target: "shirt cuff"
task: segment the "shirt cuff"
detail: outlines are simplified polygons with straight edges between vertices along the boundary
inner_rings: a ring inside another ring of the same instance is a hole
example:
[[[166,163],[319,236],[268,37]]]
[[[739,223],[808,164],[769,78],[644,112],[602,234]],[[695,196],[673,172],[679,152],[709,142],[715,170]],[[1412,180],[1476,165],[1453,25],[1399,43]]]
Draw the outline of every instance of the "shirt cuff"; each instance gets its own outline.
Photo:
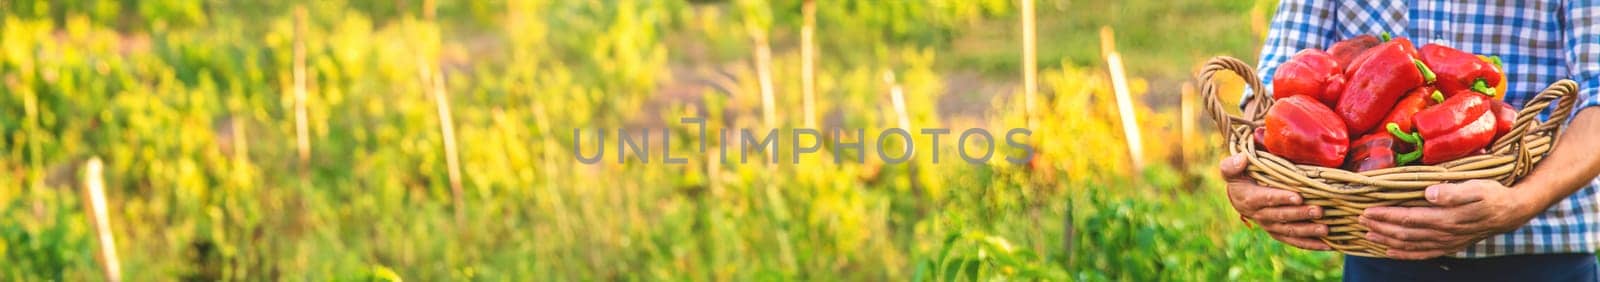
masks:
[[[1600,106],[1600,89],[1593,86],[1581,88],[1578,97],[1579,101],[1574,109],[1574,115],[1580,110],[1590,107]]]

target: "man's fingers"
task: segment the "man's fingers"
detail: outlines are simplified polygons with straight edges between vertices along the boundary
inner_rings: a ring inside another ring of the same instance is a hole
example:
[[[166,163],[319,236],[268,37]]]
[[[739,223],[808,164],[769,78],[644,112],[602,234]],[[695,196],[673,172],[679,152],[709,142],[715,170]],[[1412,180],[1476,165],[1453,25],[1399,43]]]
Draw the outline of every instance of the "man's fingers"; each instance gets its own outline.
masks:
[[[1330,250],[1331,248],[1325,243],[1315,238],[1299,237],[1285,236],[1269,233],[1270,236],[1276,240],[1298,248],[1309,250]]]
[[[1368,239],[1371,240],[1374,235],[1380,235],[1404,241],[1438,241],[1442,239],[1450,238],[1451,235],[1442,231],[1432,229],[1411,227],[1384,221],[1373,220],[1363,216],[1359,221],[1359,223],[1369,228]]]
[[[1481,201],[1489,188],[1499,185],[1486,185],[1479,180],[1475,180],[1464,183],[1456,184],[1439,184],[1428,187],[1425,191],[1425,198],[1431,203],[1437,206],[1446,207],[1451,207],[1463,205]]]
[[[1253,219],[1265,223],[1278,223],[1301,222],[1321,218],[1322,214],[1322,209],[1316,206],[1303,205],[1299,206],[1277,206],[1261,208],[1249,216]]]
[[[1290,191],[1265,187],[1249,183],[1230,183],[1229,187],[1231,195],[1239,201],[1239,206],[1247,210],[1256,210],[1268,207],[1296,205],[1300,205],[1303,200],[1298,193]]]
[[[1368,240],[1388,247],[1391,249],[1411,251],[1422,251],[1440,249],[1445,249],[1449,246],[1446,243],[1434,241],[1407,241],[1394,238],[1375,232],[1369,232],[1364,236]]]
[[[1243,178],[1246,166],[1247,166],[1247,159],[1245,155],[1241,154],[1235,154],[1223,159],[1219,164],[1219,168],[1223,177],[1230,180],[1238,178]]]
[[[1262,224],[1263,229],[1272,234],[1293,237],[1299,237],[1314,238],[1326,236],[1328,233],[1328,228],[1326,225],[1308,222],[1299,222],[1297,223],[1284,223]]]
[[[1370,221],[1386,223],[1399,226],[1443,230],[1452,230],[1457,227],[1458,222],[1475,219],[1453,214],[1448,209],[1432,207],[1373,207],[1365,210],[1360,218],[1363,223]]]
[[[1245,173],[1248,160],[1244,154],[1228,156],[1219,163],[1219,169],[1223,176],[1228,182],[1227,186],[1230,201],[1241,214],[1249,215],[1262,208],[1269,207],[1292,205],[1300,205],[1303,200],[1297,193],[1289,191],[1261,186],[1248,178]]]

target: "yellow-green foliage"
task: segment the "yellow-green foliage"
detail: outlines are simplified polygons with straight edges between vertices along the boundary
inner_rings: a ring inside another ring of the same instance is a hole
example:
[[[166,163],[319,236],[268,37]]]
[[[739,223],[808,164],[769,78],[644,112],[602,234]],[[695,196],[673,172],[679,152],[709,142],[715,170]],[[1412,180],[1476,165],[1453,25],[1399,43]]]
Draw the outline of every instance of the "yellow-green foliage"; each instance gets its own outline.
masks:
[[[929,280],[974,278],[1062,280],[1197,280],[1336,279],[1336,255],[1294,251],[1236,223],[1213,174],[1215,153],[1183,157],[1177,139],[1215,148],[1215,135],[1198,142],[1179,136],[1177,109],[1143,103],[1173,99],[1176,92],[1133,74],[1132,87],[1149,166],[1136,172],[1128,159],[1108,76],[1098,63],[1041,63],[1040,115],[1030,140],[1042,161],[1024,166],[1004,162],[1022,153],[1004,145],[1005,130],[1027,126],[1015,69],[967,69],[972,43],[1016,25],[1015,1],[818,1],[817,96],[824,125],[867,130],[842,138],[870,142],[899,121],[887,92],[902,87],[911,129],[949,127],[936,149],[927,135],[881,144],[892,151],[914,145],[917,157],[908,164],[884,164],[873,149],[843,152],[868,161],[834,164],[833,147],[794,160],[787,129],[777,152],[781,164],[737,163],[737,141],[723,143],[708,135],[712,153],[699,153],[695,128],[676,119],[703,113],[709,130],[764,127],[751,30],[770,38],[778,128],[797,128],[801,124],[798,38],[800,1],[558,0],[438,1],[436,20],[423,19],[422,1],[26,1],[0,1],[0,192],[0,280],[89,280],[99,276],[94,242],[79,196],[81,162],[103,157],[113,229],[127,280],[605,280]],[[613,130],[603,164],[582,165],[571,155],[573,128],[652,128],[651,160],[617,163]],[[461,159],[465,207],[453,207],[439,118],[425,76],[444,74]],[[304,168],[297,157],[292,53],[298,40],[305,45],[311,159]],[[956,135],[971,127],[989,129],[999,144],[989,164],[968,164],[956,154]],[[1179,1],[1184,7],[1245,18],[1235,2]],[[1094,13],[1061,1],[1038,4],[1067,16]],[[997,55],[976,60],[1015,61],[1014,43],[994,43]],[[661,164],[660,149],[689,159],[684,165]],[[729,146],[734,163],[716,162],[715,146]],[[295,7],[307,10],[304,34],[296,34]],[[1070,24],[1040,30],[1094,30],[1099,27]],[[662,128],[673,131],[672,146],[659,146]],[[1234,45],[1169,56],[1223,52]],[[1249,33],[1220,42],[1252,42]],[[1167,11],[1140,3],[1138,11]],[[1140,56],[1137,43],[1125,55]]]

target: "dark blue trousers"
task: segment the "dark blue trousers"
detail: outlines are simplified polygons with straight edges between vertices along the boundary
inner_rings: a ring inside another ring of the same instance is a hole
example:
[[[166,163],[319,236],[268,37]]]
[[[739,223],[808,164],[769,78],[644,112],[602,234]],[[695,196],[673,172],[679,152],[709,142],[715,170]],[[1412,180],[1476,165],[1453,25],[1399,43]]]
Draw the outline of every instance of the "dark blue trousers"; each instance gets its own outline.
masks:
[[[1450,258],[1446,257],[1418,261],[1375,258],[1345,255],[1344,281],[1600,281],[1595,253],[1576,254],[1520,255],[1473,259]]]

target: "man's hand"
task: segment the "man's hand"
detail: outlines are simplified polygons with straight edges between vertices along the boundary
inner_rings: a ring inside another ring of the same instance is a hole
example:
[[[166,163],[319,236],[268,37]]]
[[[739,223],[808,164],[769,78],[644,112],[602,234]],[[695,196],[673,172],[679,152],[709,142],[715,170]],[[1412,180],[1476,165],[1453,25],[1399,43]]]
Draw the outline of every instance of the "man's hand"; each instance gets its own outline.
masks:
[[[1322,209],[1316,206],[1302,205],[1303,199],[1295,192],[1260,186],[1248,177],[1245,172],[1247,161],[1245,155],[1234,155],[1223,160],[1219,165],[1222,175],[1227,181],[1229,199],[1233,207],[1242,215],[1256,222],[1275,239],[1296,247],[1311,250],[1329,250],[1332,249],[1318,238],[1328,234],[1328,226],[1310,221],[1322,217]]]
[[[1428,187],[1425,191],[1425,199],[1435,207],[1377,207],[1366,209],[1358,222],[1372,230],[1366,234],[1366,239],[1390,247],[1386,255],[1398,259],[1427,259],[1455,253],[1489,236],[1510,231],[1524,224],[1540,211],[1532,209],[1519,192],[1493,181],[1475,180],[1457,184],[1441,184]]]

